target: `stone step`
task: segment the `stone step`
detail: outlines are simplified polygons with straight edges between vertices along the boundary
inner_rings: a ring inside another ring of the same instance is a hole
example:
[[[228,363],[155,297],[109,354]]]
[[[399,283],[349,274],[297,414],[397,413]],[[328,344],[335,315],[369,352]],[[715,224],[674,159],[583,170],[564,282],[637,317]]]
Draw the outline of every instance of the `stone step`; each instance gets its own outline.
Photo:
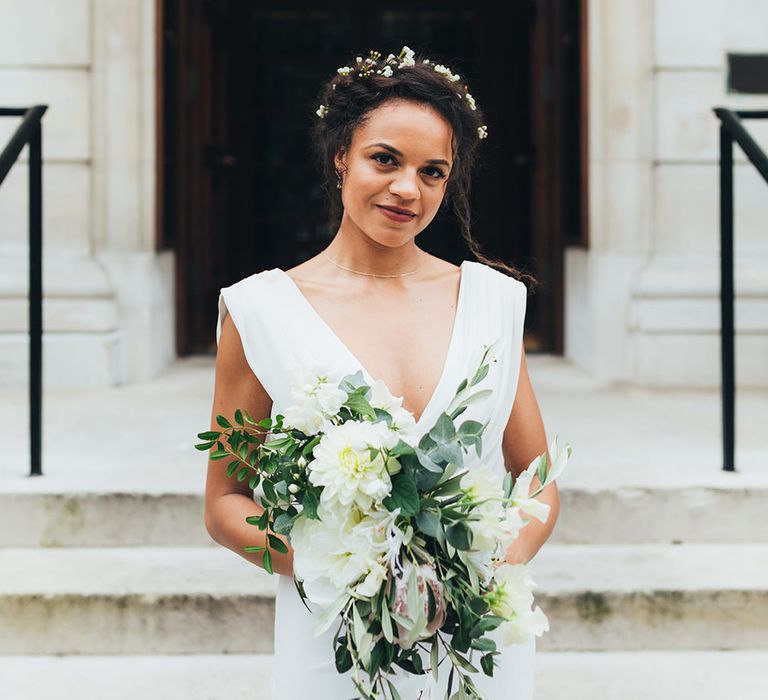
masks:
[[[225,547],[149,547],[93,548],[5,548],[0,551],[0,654],[267,653],[272,651],[275,579]],[[549,542],[530,563],[537,585],[537,602],[550,618],[551,630],[537,641],[541,651],[768,649],[768,544],[604,545],[562,545]]]
[[[251,655],[232,654],[192,655],[122,656],[0,656],[0,696],[5,700],[46,700],[64,697],[82,700],[133,700],[138,697],[155,700],[208,700],[221,697],[230,700],[272,700],[269,684],[272,658],[269,654]],[[723,700],[764,700],[768,679],[768,650],[739,651],[536,652],[534,700]]]
[[[768,542],[768,485],[751,487],[703,486],[680,488],[643,486],[596,489],[564,486],[560,488],[561,511],[550,542],[563,544],[684,543]],[[153,493],[140,491],[106,492],[87,491],[53,492],[16,489],[0,490],[0,547],[67,546],[204,546],[214,544],[203,524],[203,496],[196,493]],[[727,523],[719,516],[728,512]]]

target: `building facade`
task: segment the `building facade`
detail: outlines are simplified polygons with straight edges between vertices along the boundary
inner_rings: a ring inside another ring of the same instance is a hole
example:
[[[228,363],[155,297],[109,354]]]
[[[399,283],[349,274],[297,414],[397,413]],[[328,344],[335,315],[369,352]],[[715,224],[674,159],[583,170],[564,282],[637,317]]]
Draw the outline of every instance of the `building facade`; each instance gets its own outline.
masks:
[[[759,0],[711,0],[584,0],[582,25],[587,59],[583,97],[586,122],[587,245],[566,245],[562,251],[563,355],[599,379],[651,386],[713,387],[719,384],[719,281],[718,126],[712,107],[767,108],[768,95],[727,94],[727,53],[768,53],[768,4]],[[3,106],[50,105],[43,122],[44,276],[44,384],[59,387],[119,385],[151,379],[177,357],[177,269],[174,247],[160,247],[157,191],[162,174],[158,144],[158,37],[160,18],[157,0],[0,1],[0,102]],[[735,256],[737,385],[768,387],[768,187],[737,151],[735,174],[736,208]],[[27,381],[27,168],[23,157],[0,188],[0,386],[24,386]],[[768,122],[747,125],[765,149],[768,145]],[[0,142],[6,142],[14,126],[12,119],[0,120]]]

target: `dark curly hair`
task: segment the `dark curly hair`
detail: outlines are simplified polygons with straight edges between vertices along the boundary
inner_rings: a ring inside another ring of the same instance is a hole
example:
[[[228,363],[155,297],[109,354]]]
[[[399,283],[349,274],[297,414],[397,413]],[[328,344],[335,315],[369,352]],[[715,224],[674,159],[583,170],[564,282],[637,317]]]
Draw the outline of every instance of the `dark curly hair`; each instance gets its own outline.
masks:
[[[394,62],[392,53],[382,62],[379,52],[371,51],[368,58],[353,57],[346,68],[323,85],[317,97],[320,108],[311,133],[315,156],[323,178],[323,188],[328,199],[331,223],[336,229],[340,224],[343,211],[337,181],[334,156],[341,150],[349,151],[354,131],[365,122],[372,111],[389,100],[402,99],[430,106],[443,116],[453,129],[452,147],[453,163],[446,186],[443,204],[450,204],[460,226],[463,239],[476,259],[534,287],[538,284],[530,275],[499,260],[486,256],[473,236],[470,227],[471,212],[470,195],[472,175],[478,163],[478,147],[482,138],[480,128],[485,126],[485,114],[475,104],[465,80],[451,80],[451,71],[416,53],[411,53],[412,63],[397,67],[408,47],[404,47]],[[391,75],[386,66],[392,66]]]

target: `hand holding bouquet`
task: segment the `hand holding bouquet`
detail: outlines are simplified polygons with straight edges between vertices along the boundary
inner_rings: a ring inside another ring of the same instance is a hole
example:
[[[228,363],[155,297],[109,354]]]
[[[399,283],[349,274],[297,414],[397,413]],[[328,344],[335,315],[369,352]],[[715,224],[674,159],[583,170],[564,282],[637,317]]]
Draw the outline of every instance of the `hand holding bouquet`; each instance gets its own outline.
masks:
[[[547,453],[540,455],[516,479],[502,468],[480,462],[465,469],[463,456],[472,448],[481,459],[484,424],[474,420],[455,421],[472,403],[489,398],[491,389],[472,389],[486,377],[501,340],[485,348],[474,374],[460,383],[452,400],[430,430],[418,439],[414,417],[380,380],[367,386],[360,371],[335,381],[315,369],[305,377],[296,372],[292,393],[295,403],[282,414],[256,422],[246,411],[235,410],[234,426],[226,416],[215,417],[223,431],[202,431],[197,449],[211,450],[211,460],[228,459],[227,476],[262,488],[263,514],[246,520],[267,533],[265,546],[244,548],[248,551],[263,551],[263,567],[272,574],[272,549],[287,553],[285,543],[274,534],[287,535],[294,549],[294,580],[302,600],[324,608],[314,631],[318,636],[337,623],[333,641],[338,672],[352,671],[352,680],[362,698],[400,697],[391,677],[395,665],[413,674],[432,673],[436,680],[440,663],[449,659],[448,698],[455,684],[461,698],[482,698],[470,675],[479,671],[470,658],[475,650],[483,673],[492,675],[498,649],[487,633],[498,628],[503,644],[519,643],[550,628],[540,607],[531,610],[533,581],[526,564],[505,564],[504,555],[526,522],[524,513],[545,522],[550,507],[534,498],[563,471],[571,452],[570,444],[559,450],[556,437],[550,448],[553,464],[548,466]],[[534,493],[528,493],[535,474],[541,485]]]

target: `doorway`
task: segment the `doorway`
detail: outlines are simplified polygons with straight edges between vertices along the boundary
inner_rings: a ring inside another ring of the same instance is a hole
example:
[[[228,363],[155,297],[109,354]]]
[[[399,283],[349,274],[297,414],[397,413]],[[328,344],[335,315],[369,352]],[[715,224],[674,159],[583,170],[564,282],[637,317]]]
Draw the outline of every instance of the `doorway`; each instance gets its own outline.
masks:
[[[159,0],[161,75],[159,86],[161,158],[158,175],[159,247],[176,250],[177,354],[214,353],[218,290],[258,271],[274,267],[286,269],[318,253],[333,237],[324,216],[325,201],[308,142],[318,88],[351,54],[366,55],[371,48],[397,54],[403,43],[466,77],[487,116],[489,137],[481,144],[482,160],[472,191],[473,232],[484,251],[536,276],[542,285],[527,301],[525,351],[563,353],[562,256],[566,244],[586,245],[583,116],[583,0],[521,0],[507,4],[503,21],[494,8],[449,1],[419,3],[389,2],[385,9],[353,8],[344,2],[323,2],[322,8],[297,0],[269,3],[244,0]],[[451,217],[441,212],[418,238],[421,247],[456,264],[470,256]]]

